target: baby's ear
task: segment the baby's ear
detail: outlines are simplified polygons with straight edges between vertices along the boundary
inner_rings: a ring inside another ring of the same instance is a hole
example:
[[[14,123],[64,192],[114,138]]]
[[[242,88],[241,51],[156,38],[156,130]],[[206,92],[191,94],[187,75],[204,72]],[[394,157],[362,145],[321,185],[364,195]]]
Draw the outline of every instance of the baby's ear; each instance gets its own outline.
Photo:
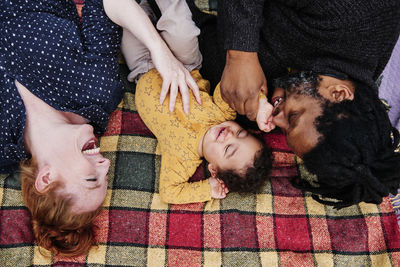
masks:
[[[212,177],[216,178],[217,176],[217,170],[216,166],[215,166],[211,163],[208,164],[208,169]]]

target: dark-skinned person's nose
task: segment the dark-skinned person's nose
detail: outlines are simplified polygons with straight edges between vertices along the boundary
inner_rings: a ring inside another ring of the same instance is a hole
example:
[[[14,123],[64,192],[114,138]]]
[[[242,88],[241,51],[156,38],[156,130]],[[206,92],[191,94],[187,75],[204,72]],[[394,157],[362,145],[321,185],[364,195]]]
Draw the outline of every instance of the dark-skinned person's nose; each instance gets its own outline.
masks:
[[[286,135],[286,131],[288,127],[289,126],[283,111],[281,110],[277,111],[275,115],[274,115],[272,120],[274,124],[280,128]]]

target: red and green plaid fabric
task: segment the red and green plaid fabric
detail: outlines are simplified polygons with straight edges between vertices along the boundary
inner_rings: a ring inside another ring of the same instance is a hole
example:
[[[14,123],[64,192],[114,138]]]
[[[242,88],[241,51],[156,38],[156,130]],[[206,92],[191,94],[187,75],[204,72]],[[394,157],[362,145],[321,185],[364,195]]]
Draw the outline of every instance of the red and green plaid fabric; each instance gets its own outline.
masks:
[[[157,141],[141,120],[136,111],[134,100],[134,85],[125,81],[126,92],[123,101],[111,117],[107,131],[100,141],[102,153],[111,160],[108,191],[103,210],[96,221],[96,238],[98,245],[92,248],[87,255],[75,258],[62,258],[49,254],[46,250],[38,248],[34,243],[29,214],[22,201],[18,174],[0,175],[0,266],[197,266],[400,266],[400,234],[395,214],[389,198],[385,198],[381,205],[361,204],[339,210],[317,203],[311,196],[292,187],[289,180],[301,173],[307,176],[301,165],[297,165],[281,134],[269,134],[264,137],[273,149],[276,162],[273,171],[271,181],[266,184],[262,194],[241,196],[230,192],[225,200],[183,205],[167,205],[161,201],[158,192],[158,178],[160,167],[160,156],[156,148]],[[203,163],[192,179],[201,179],[208,175]],[[121,64],[121,76],[125,79],[128,70]]]
[[[241,196],[235,193],[229,193],[225,200],[183,205],[167,205],[161,201],[158,192],[158,178],[160,166],[160,156],[156,150],[156,140],[137,114],[134,101],[134,85],[126,83],[126,91],[123,101],[112,115],[107,132],[101,139],[102,153],[112,161],[109,176],[109,187],[103,211],[96,221],[96,238],[99,245],[92,248],[87,255],[76,258],[62,258],[48,254],[47,257],[39,253],[39,249],[34,243],[29,214],[22,202],[18,174],[0,176],[0,266],[100,266],[104,265],[119,266],[290,266],[400,266],[400,235],[395,214],[389,199],[385,198],[381,205],[362,204],[339,210],[317,203],[310,196],[292,187],[289,180],[296,176],[301,166],[296,166],[293,155],[288,148],[282,134],[266,134],[266,141],[273,147],[276,161],[271,181],[266,184],[262,194]],[[207,175],[205,165],[201,165],[192,179],[200,179]],[[121,66],[122,77],[127,75],[126,66]],[[47,250],[41,249],[45,255]]]

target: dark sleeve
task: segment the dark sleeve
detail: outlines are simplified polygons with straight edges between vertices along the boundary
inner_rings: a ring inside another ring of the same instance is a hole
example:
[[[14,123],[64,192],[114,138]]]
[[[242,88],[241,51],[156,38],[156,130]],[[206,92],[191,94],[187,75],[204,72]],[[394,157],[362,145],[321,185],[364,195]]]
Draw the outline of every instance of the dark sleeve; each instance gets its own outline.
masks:
[[[252,52],[258,52],[260,32],[263,22],[263,16],[264,2],[267,0],[218,0],[218,14],[220,33],[224,35],[223,46],[227,51],[228,49]]]

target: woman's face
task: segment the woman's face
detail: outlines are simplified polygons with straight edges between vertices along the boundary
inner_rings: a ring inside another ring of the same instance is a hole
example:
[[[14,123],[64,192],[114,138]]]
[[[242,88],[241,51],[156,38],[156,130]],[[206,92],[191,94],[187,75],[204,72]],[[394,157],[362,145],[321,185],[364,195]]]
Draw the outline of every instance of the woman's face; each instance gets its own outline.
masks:
[[[71,212],[78,213],[88,212],[95,210],[101,205],[105,198],[108,184],[107,175],[110,165],[110,161],[102,156],[99,152],[100,150],[96,143],[97,141],[93,133],[93,127],[87,124],[64,124],[55,128],[53,134],[48,139],[48,144],[54,148],[47,161],[52,171],[53,181],[57,180],[65,184],[60,193],[71,195],[73,204]]]

